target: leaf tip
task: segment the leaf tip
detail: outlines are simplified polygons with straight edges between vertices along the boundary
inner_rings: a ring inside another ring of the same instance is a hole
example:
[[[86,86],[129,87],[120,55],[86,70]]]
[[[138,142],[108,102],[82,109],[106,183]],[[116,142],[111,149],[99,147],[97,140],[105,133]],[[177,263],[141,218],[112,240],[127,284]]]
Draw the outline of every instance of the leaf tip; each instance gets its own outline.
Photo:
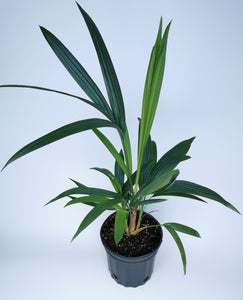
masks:
[[[73,242],[77,235],[75,234],[72,238],[70,242],[70,244],[73,243]]]
[[[11,159],[9,159],[6,164],[2,167],[1,172],[12,162]]]

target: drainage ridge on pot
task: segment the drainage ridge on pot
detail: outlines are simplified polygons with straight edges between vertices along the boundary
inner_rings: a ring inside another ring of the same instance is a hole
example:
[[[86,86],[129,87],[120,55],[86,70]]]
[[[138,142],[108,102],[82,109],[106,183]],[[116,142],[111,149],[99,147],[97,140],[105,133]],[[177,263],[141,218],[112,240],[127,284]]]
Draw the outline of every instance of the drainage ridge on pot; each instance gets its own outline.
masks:
[[[160,232],[160,239],[156,247],[146,254],[138,256],[130,257],[123,255],[117,253],[111,250],[104,240],[102,236],[102,231],[108,219],[112,217],[115,213],[111,214],[104,222],[101,228],[100,233],[101,240],[107,254],[108,268],[111,274],[112,278],[116,280],[116,282],[126,287],[136,287],[145,284],[151,277],[153,270],[155,257],[160,246],[162,242],[163,234],[161,227],[157,227]],[[149,214],[148,214],[159,226],[159,223],[154,217]]]

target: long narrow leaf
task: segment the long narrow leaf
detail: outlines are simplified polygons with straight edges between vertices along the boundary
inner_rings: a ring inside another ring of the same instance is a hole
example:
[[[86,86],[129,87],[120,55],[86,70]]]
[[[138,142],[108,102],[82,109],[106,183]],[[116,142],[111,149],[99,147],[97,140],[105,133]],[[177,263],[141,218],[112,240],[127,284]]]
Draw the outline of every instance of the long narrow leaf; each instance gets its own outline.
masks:
[[[79,9],[84,18],[94,44],[97,54],[101,68],[106,88],[113,114],[116,121],[119,126],[125,131],[125,113],[123,100],[121,91],[120,87],[111,59],[104,42],[102,37],[98,29],[93,21],[87,13],[83,10],[81,6],[77,3]]]
[[[156,42],[152,50],[148,69],[145,84],[142,109],[141,122],[140,136],[139,141],[138,158],[137,167],[137,175],[135,185],[135,190],[136,192],[141,168],[143,154],[152,126],[154,118],[158,103],[161,88],[164,74],[167,42],[169,29],[171,22],[166,28],[163,37],[161,37],[162,31],[162,19],[160,23],[157,37]]]
[[[151,181],[152,176],[151,173],[152,169],[156,163],[157,157],[157,151],[156,144],[153,140],[152,142],[150,136],[149,138],[146,145],[144,150],[142,162],[141,166],[141,170],[139,180],[139,186],[140,188],[145,184],[150,181]]]
[[[163,193],[163,195],[169,195],[172,193],[185,193],[199,196],[207,198],[218,202],[238,213],[240,214],[240,213],[233,205],[228,202],[222,197],[219,194],[208,188],[195,183],[194,183],[187,181],[177,180],[169,187]]]
[[[67,48],[48,30],[40,26],[40,28],[45,38],[52,49],[56,55],[70,74],[73,78],[84,91],[88,95],[92,101],[94,101],[101,112],[111,120],[112,120],[112,114],[109,106],[101,92],[89,75],[83,67]]]
[[[127,127],[126,127],[124,136],[123,134],[119,132],[121,139],[124,151],[125,159],[127,165],[128,171],[129,169],[129,174],[132,174],[132,157],[131,146],[130,139]]]
[[[80,188],[86,187],[86,186],[77,181],[73,179],[69,178],[74,184],[75,182],[75,186],[76,184],[78,187],[82,187]]]
[[[117,128],[117,125],[109,121],[101,119],[86,119],[69,124],[55,130],[41,137],[22,148],[17,152],[9,159],[5,165],[2,170],[8,165],[17,159],[31,152],[47,145],[61,139],[74,134],[84,131],[100,127],[113,127]]]
[[[183,266],[184,274],[186,274],[186,256],[185,252],[184,247],[178,235],[175,230],[170,227],[171,226],[165,225],[164,226],[169,232],[175,241],[179,249],[182,260]]]
[[[166,223],[162,225],[166,227],[169,227],[174,230],[177,231],[190,235],[200,238],[200,234],[194,229],[188,226],[182,224],[176,223]]]
[[[11,84],[13,85],[0,85],[0,88],[9,88],[7,87],[24,88],[35,89],[45,91],[52,92],[60,94],[74,98],[75,98],[84,102],[90,105],[99,110],[99,106],[97,104],[90,101],[81,97],[68,93],[62,91],[46,88],[37,86],[21,85],[17,85]]]
[[[167,199],[150,199],[148,200],[143,200],[138,202],[138,205],[144,206],[145,205],[153,204],[167,201]]]
[[[82,204],[94,207],[98,205],[100,203],[90,202],[82,202]],[[67,204],[70,202],[76,199],[78,199],[78,198],[71,196],[68,197],[72,199],[72,200],[67,203],[64,207],[71,205],[72,204]],[[121,208],[120,207],[118,204],[117,207],[115,205],[114,208],[110,208],[107,210],[111,210],[113,211]]]
[[[85,196],[83,197],[73,198],[72,200],[67,203],[64,207],[66,207],[71,205],[80,203],[84,204],[89,205],[89,204],[94,207],[105,201],[110,200],[104,197],[94,196]],[[114,209],[118,209],[122,208],[118,205],[114,205],[112,208],[112,210]]]
[[[130,175],[128,170],[124,162],[119,154],[115,148],[112,144],[99,130],[95,129],[93,129],[93,131],[96,135],[102,142],[112,155],[120,166],[121,168],[127,176],[129,178]]]
[[[73,188],[63,192],[47,203],[44,205],[47,205],[54,202],[67,196],[76,195],[85,195],[102,197],[113,198],[117,197],[119,196],[115,193],[111,191],[97,188],[93,188],[84,186],[78,186],[80,187]]]
[[[114,227],[114,239],[117,246],[123,236],[125,229],[128,212],[128,211],[123,209],[119,209],[116,213]]]
[[[67,203],[64,207],[66,207],[74,204],[83,203],[101,203],[108,200],[107,198],[98,196],[82,196],[84,197],[80,197],[73,199]]]
[[[158,174],[165,173],[174,169],[180,162],[185,160],[189,158],[190,157],[186,156],[187,153],[190,148],[191,144],[195,138],[194,136],[193,138],[186,140],[183,141],[178,144],[171,149],[161,157],[154,167],[151,173],[151,177],[155,177]]]
[[[122,192],[121,186],[119,182],[115,176],[107,169],[103,168],[90,168],[97,171],[103,174],[109,178],[111,183],[116,191],[117,193],[121,194]]]
[[[89,225],[106,210],[112,207],[117,204],[122,200],[119,199],[111,199],[101,203],[92,209],[86,216],[78,228],[72,239],[72,241]]]
[[[175,193],[171,192],[170,191],[169,195],[166,189],[162,189],[157,191],[154,194],[155,197],[160,196],[164,196],[164,195],[168,196],[172,196],[181,197],[187,198],[195,200],[206,203],[208,203],[208,202],[194,195],[188,194],[189,193],[173,192]]]
[[[127,193],[133,194],[133,186],[135,183],[136,175],[136,171],[131,175],[131,179],[129,180],[127,179],[123,186],[122,191],[125,196],[129,194]]]
[[[114,170],[115,176],[120,184],[121,187],[123,187],[124,181],[124,172],[121,168],[119,164],[118,165],[117,161],[115,161],[115,165]],[[122,149],[119,153],[119,154],[123,161],[124,161],[124,157]]]
[[[147,195],[152,194],[157,190],[160,188],[165,188],[171,184],[176,178],[179,174],[179,170],[174,170],[172,171],[167,173],[160,176],[158,176],[151,182],[138,191],[131,201],[133,205],[134,204],[137,204],[137,200],[138,201],[143,197]]]

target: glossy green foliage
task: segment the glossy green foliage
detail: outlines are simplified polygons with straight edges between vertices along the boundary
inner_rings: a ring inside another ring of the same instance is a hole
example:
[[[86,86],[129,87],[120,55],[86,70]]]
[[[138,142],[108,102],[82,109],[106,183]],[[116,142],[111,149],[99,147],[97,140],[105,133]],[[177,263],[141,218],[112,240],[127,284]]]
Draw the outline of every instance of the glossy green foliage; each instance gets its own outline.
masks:
[[[56,93],[80,100],[96,109],[104,115],[105,119],[95,118],[77,121],[50,132],[25,146],[15,153],[7,162],[4,167],[19,158],[31,152],[68,136],[88,130],[92,130],[110,153],[115,162],[113,172],[103,167],[92,168],[108,178],[113,186],[114,191],[93,187],[89,187],[71,178],[76,187],[64,191],[46,204],[46,205],[68,197],[69,201],[65,207],[77,204],[84,204],[90,206],[91,210],[84,218],[73,237],[72,241],[89,225],[106,210],[116,210],[114,230],[114,239],[117,246],[125,231],[129,229],[129,214],[136,209],[143,211],[147,205],[156,204],[167,201],[164,197],[176,196],[187,198],[201,202],[207,202],[200,197],[216,201],[238,213],[237,209],[218,194],[210,189],[188,181],[176,180],[179,175],[178,164],[190,158],[188,153],[194,138],[187,139],[179,143],[167,152],[158,160],[156,143],[151,139],[151,131],[157,108],[164,75],[168,36],[171,23],[168,24],[163,32],[161,18],[155,44],[152,49],[146,76],[143,97],[141,117],[139,121],[137,168],[133,171],[131,143],[126,122],[124,103],[120,86],[112,61],[100,32],[94,22],[81,6],[77,4],[87,26],[96,51],[105,84],[108,100],[82,65],[56,36],[43,27],[39,27],[46,40],[57,57],[79,86],[87,95],[87,99],[61,91],[38,86],[14,84],[0,85],[0,88],[28,88]],[[177,232],[185,233],[196,237],[200,237],[199,233],[193,228],[177,223],[166,223],[159,226],[164,226],[174,239],[179,249],[183,264],[184,272],[186,274],[186,257],[183,245]],[[117,131],[121,141],[119,153],[113,143],[99,129],[105,127],[109,127]]]

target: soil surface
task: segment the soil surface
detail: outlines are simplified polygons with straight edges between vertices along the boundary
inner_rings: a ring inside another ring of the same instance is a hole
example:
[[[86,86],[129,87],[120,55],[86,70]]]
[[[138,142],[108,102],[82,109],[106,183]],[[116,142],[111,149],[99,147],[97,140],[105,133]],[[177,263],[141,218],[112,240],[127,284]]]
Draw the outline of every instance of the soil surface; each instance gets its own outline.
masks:
[[[110,215],[103,224],[101,230],[101,237],[104,243],[113,251],[121,255],[128,257],[135,257],[147,254],[157,248],[161,241],[162,237],[162,231],[160,226],[156,227],[148,228],[140,232],[134,236],[126,236],[124,233],[123,237],[117,247],[114,240],[114,227],[115,213]],[[157,220],[152,216],[150,214],[144,213],[141,224],[141,227],[148,225],[155,225],[159,224]]]

